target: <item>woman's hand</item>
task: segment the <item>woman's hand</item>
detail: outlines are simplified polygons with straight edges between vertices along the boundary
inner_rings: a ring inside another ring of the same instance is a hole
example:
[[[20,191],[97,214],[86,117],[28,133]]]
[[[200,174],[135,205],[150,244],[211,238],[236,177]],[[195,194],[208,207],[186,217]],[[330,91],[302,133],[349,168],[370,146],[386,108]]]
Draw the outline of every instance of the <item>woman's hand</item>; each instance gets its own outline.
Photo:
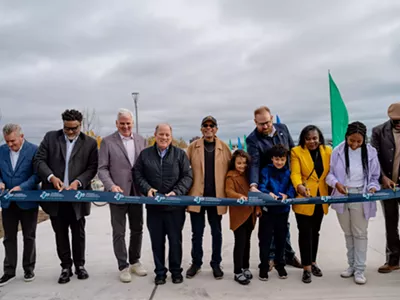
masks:
[[[242,196],[238,199],[241,200],[247,201],[248,199],[248,197],[244,196]]]
[[[337,182],[335,186],[335,187],[338,191],[340,193],[344,195],[347,195],[348,193],[347,188],[342,184],[338,182]]]
[[[310,193],[308,189],[302,184],[301,184],[297,186],[297,193],[304,197],[310,197]]]
[[[274,200],[278,200],[279,197],[273,193],[271,191],[269,194]]]
[[[282,201],[284,201],[289,198],[288,197],[286,194],[280,193],[279,194],[281,195],[282,199]]]

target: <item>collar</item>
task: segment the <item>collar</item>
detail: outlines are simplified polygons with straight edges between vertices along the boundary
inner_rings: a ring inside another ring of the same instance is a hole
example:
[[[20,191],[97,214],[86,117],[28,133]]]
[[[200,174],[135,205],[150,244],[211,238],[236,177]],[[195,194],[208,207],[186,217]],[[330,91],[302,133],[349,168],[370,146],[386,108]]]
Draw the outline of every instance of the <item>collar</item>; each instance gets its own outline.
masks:
[[[286,171],[288,168],[287,162],[283,168],[279,169],[274,166],[273,163],[269,163],[271,164],[268,164],[268,167],[273,169],[277,171]]]
[[[274,125],[273,125],[271,133],[268,134],[269,137],[273,137],[275,134],[277,130],[276,129]]]
[[[119,135],[122,140],[131,139],[133,140],[134,139],[133,134],[132,132],[131,135],[128,137],[123,136],[122,134],[118,132]]]
[[[18,151],[14,151],[9,148],[10,152],[14,154],[18,154],[22,151],[21,150],[23,147],[25,140],[24,138],[23,141],[21,145],[21,146]]]
[[[78,140],[79,135],[76,136],[72,141],[68,139],[67,135],[64,134],[65,140],[67,142],[73,143],[76,142],[77,138]]]

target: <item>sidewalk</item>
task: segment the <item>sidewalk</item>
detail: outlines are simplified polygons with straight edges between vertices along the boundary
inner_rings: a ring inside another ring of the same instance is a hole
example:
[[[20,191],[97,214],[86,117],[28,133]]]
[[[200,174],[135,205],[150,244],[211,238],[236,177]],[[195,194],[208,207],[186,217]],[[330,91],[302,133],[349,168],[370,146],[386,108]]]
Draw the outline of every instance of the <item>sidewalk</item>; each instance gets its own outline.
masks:
[[[302,270],[287,267],[289,278],[285,280],[278,279],[276,271],[271,271],[269,281],[263,283],[257,279],[258,250],[257,230],[253,231],[252,244],[251,269],[255,278],[248,286],[241,286],[233,280],[233,234],[229,229],[229,215],[224,216],[223,223],[224,232],[223,257],[224,279],[216,281],[213,277],[208,262],[211,256],[210,235],[209,226],[206,227],[204,246],[205,257],[202,271],[193,279],[185,279],[182,284],[173,285],[169,276],[166,285],[155,287],[153,283],[153,265],[151,247],[147,229],[145,226],[142,251],[142,262],[148,270],[149,275],[141,278],[134,276],[131,283],[124,284],[119,281],[116,260],[113,253],[110,219],[108,206],[102,207],[93,207],[92,213],[87,219],[87,257],[86,266],[90,276],[89,280],[80,281],[74,276],[69,284],[59,285],[57,282],[60,271],[59,261],[56,254],[54,235],[49,221],[38,224],[37,235],[37,254],[36,281],[29,283],[24,283],[20,258],[16,280],[0,289],[0,300],[38,299],[43,300],[86,299],[128,299],[132,300],[199,299],[349,299],[353,300],[370,299],[400,299],[400,271],[389,274],[378,274],[377,269],[384,261],[385,236],[384,221],[379,205],[378,217],[370,221],[369,238],[368,266],[366,274],[368,281],[364,286],[357,286],[352,279],[342,279],[339,275],[346,266],[346,253],[343,234],[338,224],[335,213],[331,210],[323,222],[321,234],[318,262],[324,274],[322,278],[313,278],[313,282],[307,285],[301,282]],[[190,251],[191,245],[190,220],[187,214],[184,232],[184,252],[183,267],[185,272],[190,264]],[[292,243],[297,252],[297,229],[293,214],[291,212],[291,225]],[[19,259],[21,255],[22,245],[21,233],[19,233]],[[0,259],[4,258],[4,247],[0,248]]]

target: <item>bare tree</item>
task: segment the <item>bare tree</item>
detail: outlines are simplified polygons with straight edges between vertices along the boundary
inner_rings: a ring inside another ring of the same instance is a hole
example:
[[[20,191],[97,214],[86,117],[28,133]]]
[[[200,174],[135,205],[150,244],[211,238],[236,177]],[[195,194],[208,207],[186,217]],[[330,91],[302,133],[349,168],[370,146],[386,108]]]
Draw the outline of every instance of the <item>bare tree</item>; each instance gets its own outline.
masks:
[[[96,132],[94,131],[99,130],[99,117],[98,117],[95,109],[93,108],[92,110],[88,109],[84,109],[82,115],[83,113],[82,127],[82,131],[87,134],[91,136],[91,132]]]

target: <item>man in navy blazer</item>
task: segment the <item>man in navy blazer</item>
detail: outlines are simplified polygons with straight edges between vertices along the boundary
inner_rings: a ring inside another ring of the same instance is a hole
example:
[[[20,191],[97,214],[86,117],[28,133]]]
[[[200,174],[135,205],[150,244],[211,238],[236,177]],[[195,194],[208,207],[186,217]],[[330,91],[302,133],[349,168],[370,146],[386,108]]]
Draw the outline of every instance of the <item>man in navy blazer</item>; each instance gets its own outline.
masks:
[[[23,259],[24,281],[33,281],[35,277],[34,270],[36,259],[36,247],[35,242],[38,211],[38,204],[35,202],[18,202],[12,201],[6,202],[2,201],[2,222],[4,230],[4,238],[3,242],[5,249],[4,270],[4,274],[0,279],[0,286],[3,286],[15,278],[18,252],[17,249],[17,235],[19,222],[21,222],[24,246],[23,249]],[[6,144],[0,147],[0,189],[2,193],[36,189],[39,180],[34,171],[32,162],[37,150],[37,146],[25,140],[20,126],[16,124],[8,124],[3,127],[3,133]]]

